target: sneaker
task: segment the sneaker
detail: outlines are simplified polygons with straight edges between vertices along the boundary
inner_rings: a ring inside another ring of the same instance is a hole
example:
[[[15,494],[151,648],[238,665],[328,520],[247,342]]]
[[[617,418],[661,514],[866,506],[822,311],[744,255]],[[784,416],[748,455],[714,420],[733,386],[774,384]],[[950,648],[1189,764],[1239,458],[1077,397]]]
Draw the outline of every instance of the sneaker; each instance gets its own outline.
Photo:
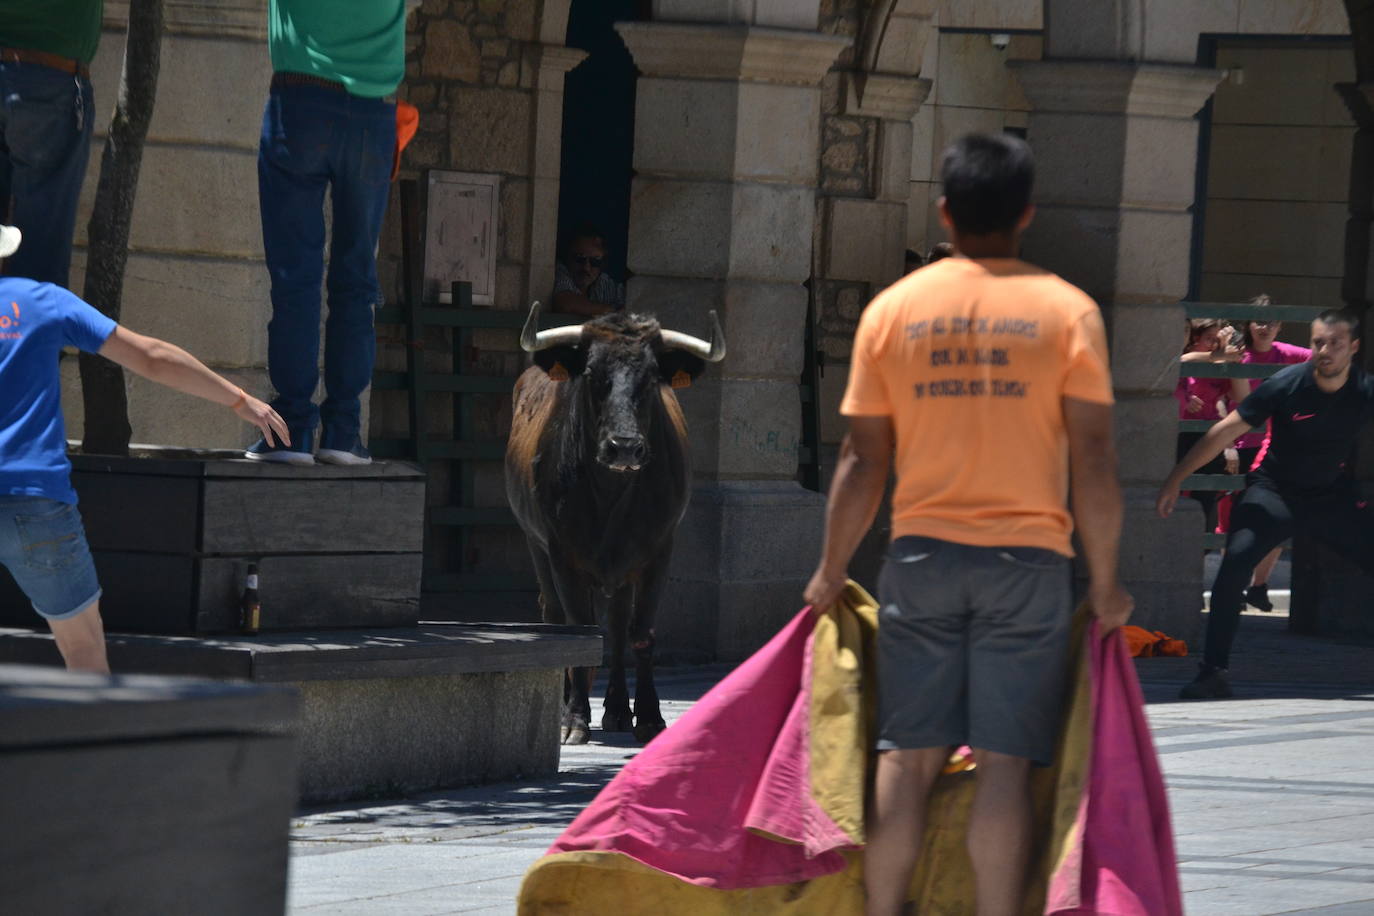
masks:
[[[1233,697],[1233,692],[1229,682],[1227,669],[1201,664],[1197,675],[1193,681],[1182,688],[1180,692],[1180,699],[1221,699]]]
[[[320,447],[315,454],[319,461],[330,464],[337,465],[359,466],[371,464],[373,460],[368,450],[364,447],[359,439],[355,437],[352,446],[346,449]]]
[[[261,439],[245,451],[245,457],[252,460],[274,462],[300,466],[315,465],[315,459],[308,449],[311,438],[310,433],[300,434],[293,430],[291,436],[293,445],[289,447],[268,444],[265,439]],[[304,448],[298,448],[302,443],[306,444]]]
[[[1272,612],[1274,606],[1267,593],[1267,584],[1262,583],[1250,586],[1247,590],[1245,598],[1249,605],[1262,612]]]

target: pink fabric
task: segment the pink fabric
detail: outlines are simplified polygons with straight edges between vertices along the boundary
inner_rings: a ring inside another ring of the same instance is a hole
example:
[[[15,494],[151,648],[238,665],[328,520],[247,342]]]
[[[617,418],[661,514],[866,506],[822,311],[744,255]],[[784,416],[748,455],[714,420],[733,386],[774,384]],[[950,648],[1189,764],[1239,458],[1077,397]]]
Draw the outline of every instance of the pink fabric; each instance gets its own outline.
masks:
[[[616,851],[691,883],[724,889],[765,886],[803,881],[843,870],[846,861],[835,849],[854,845],[810,797],[807,744],[809,693],[806,667],[812,626],[808,612],[801,612],[765,646],[738,667],[626,765],[548,850],[548,854],[586,850]],[[783,843],[758,834],[758,829],[790,842]]]
[[[843,870],[846,861],[836,850],[854,845],[810,798],[808,767],[809,645],[812,624],[806,611],[796,616],[776,637],[706,694],[691,710],[629,762],[548,850],[548,854],[589,850],[616,852],[693,884],[724,889],[768,886],[807,880]],[[1088,789],[1079,806],[1080,840],[1053,878],[1045,912],[1057,916],[1182,916],[1167,801],[1134,670],[1118,634],[1103,642],[1089,635],[1094,701],[1094,734]]]
[[[1293,364],[1307,362],[1311,355],[1310,349],[1303,347],[1275,341],[1269,351],[1261,352],[1246,349],[1242,357],[1241,363],[1268,364]],[[1257,448],[1262,446],[1266,439],[1266,431],[1246,433],[1236,441],[1237,448]],[[1254,390],[1265,380],[1256,378],[1250,380],[1250,391]]]
[[[1144,700],[1121,634],[1115,633],[1105,640],[1097,640],[1095,622],[1088,637],[1094,696],[1094,730],[1088,790],[1079,809],[1082,843],[1051,881],[1045,912],[1049,916],[1092,914],[1099,916],[1179,916],[1183,913],[1166,791],[1144,711]]]

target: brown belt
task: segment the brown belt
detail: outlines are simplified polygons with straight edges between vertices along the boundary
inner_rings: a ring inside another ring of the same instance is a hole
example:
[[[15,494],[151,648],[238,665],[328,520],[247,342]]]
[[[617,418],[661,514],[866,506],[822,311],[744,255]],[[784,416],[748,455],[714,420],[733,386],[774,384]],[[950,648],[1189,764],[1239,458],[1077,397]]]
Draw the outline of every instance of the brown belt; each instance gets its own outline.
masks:
[[[89,69],[86,63],[73,59],[50,53],[36,50],[0,47],[0,61],[27,63],[47,67],[89,79]]]
[[[293,72],[278,72],[273,74],[271,82],[273,87],[282,86],[309,86],[320,87],[346,93],[347,89],[343,83],[312,75]]]
[[[274,88],[282,86],[308,86],[324,88],[343,93],[348,94],[347,88],[343,83],[312,75],[293,72],[275,72],[272,77],[271,84]],[[377,100],[379,101],[395,103],[395,95],[393,94]]]

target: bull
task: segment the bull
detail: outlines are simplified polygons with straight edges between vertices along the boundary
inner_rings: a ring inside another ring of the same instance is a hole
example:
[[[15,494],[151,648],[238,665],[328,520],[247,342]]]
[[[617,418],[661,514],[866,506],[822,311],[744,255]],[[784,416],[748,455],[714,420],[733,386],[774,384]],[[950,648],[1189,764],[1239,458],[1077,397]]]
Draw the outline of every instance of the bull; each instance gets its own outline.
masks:
[[[505,456],[505,482],[510,505],[528,541],[539,586],[542,617],[545,623],[595,625],[598,607],[604,607],[611,662],[601,727],[608,732],[632,731],[639,741],[648,741],[665,727],[653,681],[654,614],[667,577],[674,533],[687,508],[691,478],[687,427],[673,387],[682,387],[725,354],[724,334],[714,311],[710,342],[660,327],[657,319],[618,312],[579,325],[537,331],[540,304],[535,302],[523,327],[520,344],[535,362],[516,380],[512,426]],[[564,744],[586,743],[591,717],[589,695],[595,667],[568,671],[560,736]],[[627,641],[637,659],[633,718],[629,704],[624,656]]]

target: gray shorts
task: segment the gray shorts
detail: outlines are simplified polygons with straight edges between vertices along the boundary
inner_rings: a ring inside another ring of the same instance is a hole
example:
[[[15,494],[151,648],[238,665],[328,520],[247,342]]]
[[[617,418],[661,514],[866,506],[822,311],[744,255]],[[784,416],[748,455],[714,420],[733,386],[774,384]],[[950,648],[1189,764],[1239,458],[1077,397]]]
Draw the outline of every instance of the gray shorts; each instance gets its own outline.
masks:
[[[1066,697],[1073,597],[1069,558],[1052,551],[1028,547],[978,547],[910,535],[892,542],[879,581],[880,610],[878,631],[879,751],[963,745],[1024,758],[1043,764],[1051,763]]]

